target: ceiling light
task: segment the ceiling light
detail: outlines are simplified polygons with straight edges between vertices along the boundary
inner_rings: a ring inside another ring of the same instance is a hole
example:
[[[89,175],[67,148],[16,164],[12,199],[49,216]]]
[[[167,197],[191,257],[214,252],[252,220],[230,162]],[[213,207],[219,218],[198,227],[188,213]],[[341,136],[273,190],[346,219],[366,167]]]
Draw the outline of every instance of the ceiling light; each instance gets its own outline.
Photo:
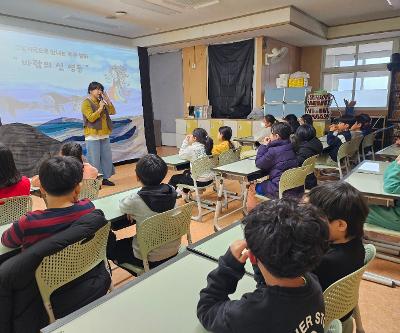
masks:
[[[127,12],[125,11],[116,11],[115,14],[115,16],[119,17],[122,16],[127,15]]]
[[[197,10],[198,9],[214,5],[219,4],[220,1],[218,0],[213,0],[215,1],[210,1],[205,3],[197,4],[199,5],[194,5],[193,8]]]

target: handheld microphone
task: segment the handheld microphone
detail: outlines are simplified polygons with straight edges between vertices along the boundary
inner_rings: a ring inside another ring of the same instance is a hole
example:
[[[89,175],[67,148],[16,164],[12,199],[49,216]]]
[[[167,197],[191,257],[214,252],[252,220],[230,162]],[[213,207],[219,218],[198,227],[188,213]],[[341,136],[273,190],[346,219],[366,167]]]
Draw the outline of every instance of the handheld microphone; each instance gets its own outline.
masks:
[[[102,101],[106,104],[104,105],[108,105],[107,101],[104,99],[102,95],[100,97],[100,101]]]

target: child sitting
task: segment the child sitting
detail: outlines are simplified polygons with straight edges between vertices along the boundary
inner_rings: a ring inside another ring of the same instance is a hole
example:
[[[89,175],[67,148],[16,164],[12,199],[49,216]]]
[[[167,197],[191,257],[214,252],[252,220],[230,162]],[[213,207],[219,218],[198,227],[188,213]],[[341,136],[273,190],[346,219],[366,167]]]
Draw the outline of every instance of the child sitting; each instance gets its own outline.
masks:
[[[145,219],[152,216],[175,208],[177,194],[173,187],[162,182],[166,175],[168,168],[163,159],[156,155],[148,154],[141,158],[136,165],[136,176],[143,186],[138,192],[133,193],[121,200],[119,205],[122,213],[128,214],[130,220],[135,221],[137,226],[141,225]],[[142,255],[141,255],[136,236],[115,241],[115,237],[111,236],[108,247],[108,258],[112,260],[117,264],[128,263],[137,266],[143,267]],[[150,268],[155,267],[166,261],[177,254],[180,244],[180,240],[175,240],[151,251],[148,256],[149,264]]]
[[[232,136],[232,129],[228,126],[223,126],[219,128],[219,132],[218,139],[220,143],[216,145],[213,145],[212,152],[213,155],[218,155],[230,149],[234,149],[234,146],[230,140],[231,140]]]
[[[265,138],[270,136],[271,132],[271,128],[272,126],[276,121],[275,117],[272,115],[268,114],[263,117],[263,120],[261,124],[262,128],[262,132],[261,130],[255,137],[255,141],[256,139],[257,143],[263,141]]]
[[[366,222],[370,224],[376,225],[384,228],[400,232],[400,207],[397,205],[393,207],[387,207],[375,205],[371,205],[369,208],[369,213]],[[400,194],[400,155],[386,169],[383,176],[384,180],[384,191],[388,193],[395,194]]]
[[[309,124],[307,125],[313,126],[313,119],[311,115],[309,114],[303,114],[298,120],[300,125]]]
[[[330,146],[326,149],[332,161],[337,162],[337,157],[338,151],[342,143],[346,142],[351,140],[351,134],[349,130],[350,125],[353,121],[349,118],[341,117],[343,118],[338,119],[336,124],[330,125],[329,131],[327,135],[327,144]]]
[[[83,166],[83,179],[96,179],[98,176],[98,170],[90,164],[84,161],[82,147],[81,145],[75,142],[69,142],[62,145],[60,152],[60,156],[71,156],[76,158]],[[40,182],[38,176],[33,176],[31,182],[33,187],[40,187]]]
[[[47,209],[29,212],[14,223],[3,234],[1,240],[2,244],[7,247],[14,248],[21,247],[26,248],[39,241],[65,229],[71,224],[84,215],[89,214],[95,209],[94,204],[87,199],[78,201],[78,197],[83,174],[82,165],[75,157],[53,157],[43,162],[39,169],[40,189],[42,195],[46,197],[47,205]]]
[[[213,144],[213,140],[209,138],[207,132],[202,128],[196,128],[191,135],[186,136],[179,151],[179,158],[192,162],[195,160],[208,155],[211,155]],[[194,183],[189,169],[183,173],[174,175],[170,178],[169,184],[176,188],[178,184],[182,184],[193,185]],[[198,186],[204,186],[208,185],[212,183],[215,175],[211,172],[206,172],[197,179],[196,180]],[[187,189],[183,189],[184,194],[190,191]],[[179,190],[177,194],[182,194]]]
[[[352,138],[368,135],[371,132],[370,125],[371,118],[367,115],[365,114],[361,114],[354,117],[355,123],[351,126],[350,130]]]
[[[312,156],[321,154],[323,147],[321,142],[316,136],[315,128],[307,124],[303,124],[298,127],[295,134],[295,140],[294,148],[299,166],[301,166],[306,159]],[[307,176],[305,184],[306,189],[311,189],[317,185],[317,180],[314,174],[311,174]]]
[[[300,126],[300,124],[296,115],[292,114],[287,114],[283,119],[284,122],[288,123],[291,129],[291,134],[294,134],[299,126]]]
[[[293,146],[289,139],[291,133],[291,129],[289,125],[285,123],[280,123],[278,122],[273,125],[270,137],[265,139],[258,150],[255,162],[256,166],[269,175],[269,179],[259,184],[257,184],[255,189],[258,194],[266,196],[270,198],[277,198],[278,196],[279,183],[282,173],[287,170],[298,166],[297,158],[293,149]]]
[[[362,267],[364,263],[365,252],[362,240],[363,236],[363,226],[368,213],[368,207],[360,192],[348,183],[339,181],[325,184],[314,188],[309,192],[307,201],[322,211],[327,217],[329,224],[329,233],[330,247],[327,253],[323,257],[321,262],[313,272],[318,276],[322,289],[326,290],[331,284]],[[344,321],[351,316],[351,312],[340,320]]]
[[[17,169],[14,160],[12,152],[4,145],[0,143],[0,198],[7,198],[17,196],[26,196],[30,195],[30,181],[28,177],[22,176]]]
[[[260,332],[277,333],[287,332],[320,333],[324,332],[324,303],[321,288],[316,278],[310,273],[318,264],[326,249],[329,231],[326,221],[312,205],[300,205],[289,199],[262,202],[243,219],[245,240],[234,241],[224,256],[220,257],[218,267],[207,276],[207,287],[200,292],[200,300],[197,307],[197,316],[204,327],[211,332]],[[253,264],[258,266],[260,274],[255,275],[257,285],[255,291],[244,294],[240,300],[231,301],[229,297],[236,289],[238,283],[245,273],[244,265],[248,257]]]

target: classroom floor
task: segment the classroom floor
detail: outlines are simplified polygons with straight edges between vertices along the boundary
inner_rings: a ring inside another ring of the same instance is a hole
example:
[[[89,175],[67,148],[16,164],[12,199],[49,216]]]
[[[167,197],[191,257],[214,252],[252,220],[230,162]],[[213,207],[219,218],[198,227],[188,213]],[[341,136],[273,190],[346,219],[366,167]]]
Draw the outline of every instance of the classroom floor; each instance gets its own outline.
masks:
[[[364,328],[366,333],[395,333],[399,332],[400,318],[400,287],[392,288],[363,280],[361,283],[359,303]],[[110,179],[116,183],[116,187],[103,187],[100,192],[100,196],[103,196],[122,191],[139,185],[136,179],[135,172],[135,163],[130,164],[120,165],[116,167],[116,174]],[[387,276],[395,279],[400,280],[400,265],[379,259],[375,259],[369,266],[368,271]],[[191,233],[193,242],[198,241],[207,236],[213,233],[213,212],[203,217],[203,222],[192,221],[191,226]],[[113,270],[113,282],[116,289],[132,279],[132,275],[121,269],[116,266]],[[157,152],[162,156],[175,154],[178,150],[174,147],[160,147]],[[239,220],[243,215],[239,212],[228,217],[221,224],[228,225],[234,221]],[[131,227],[118,232],[118,237],[122,238],[130,236],[135,233],[135,228]],[[34,209],[42,209],[45,207],[42,199],[34,197]],[[226,186],[234,191],[240,191],[237,182],[228,181]],[[240,203],[230,203],[230,209],[238,207]],[[174,172],[169,170],[166,179],[166,183]],[[216,198],[216,194],[210,194],[209,198]]]

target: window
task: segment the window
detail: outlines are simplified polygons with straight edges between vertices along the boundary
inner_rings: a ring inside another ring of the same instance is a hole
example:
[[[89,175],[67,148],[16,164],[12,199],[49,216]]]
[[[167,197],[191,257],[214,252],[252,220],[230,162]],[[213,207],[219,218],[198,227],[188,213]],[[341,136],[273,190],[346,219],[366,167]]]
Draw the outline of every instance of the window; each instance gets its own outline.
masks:
[[[334,95],[339,106],[344,107],[344,99],[357,101],[356,107],[387,107],[390,72],[387,70],[386,65],[390,61],[390,57],[393,52],[394,44],[394,40],[389,41],[369,42],[362,42],[354,44],[335,47],[329,47],[325,49],[325,53],[323,65],[323,88]]]

